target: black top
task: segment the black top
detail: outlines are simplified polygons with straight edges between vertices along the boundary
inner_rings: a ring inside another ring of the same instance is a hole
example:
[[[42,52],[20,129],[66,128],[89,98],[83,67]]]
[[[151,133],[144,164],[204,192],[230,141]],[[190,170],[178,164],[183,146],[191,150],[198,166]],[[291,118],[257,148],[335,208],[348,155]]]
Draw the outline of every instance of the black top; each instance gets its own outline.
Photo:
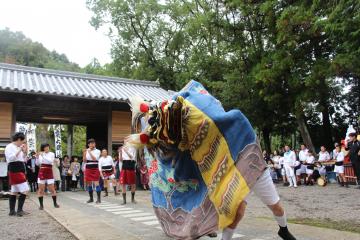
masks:
[[[25,173],[25,167],[24,162],[16,161],[14,162],[9,162],[8,165],[8,171],[14,173],[21,172]]]
[[[122,169],[125,170],[135,170],[135,164],[136,162],[132,160],[123,160],[123,162]]]
[[[352,163],[357,162],[355,161],[360,161],[360,156],[358,154],[360,150],[360,142],[356,140],[353,142],[349,142],[346,149],[347,150],[351,151],[349,152],[349,156]]]

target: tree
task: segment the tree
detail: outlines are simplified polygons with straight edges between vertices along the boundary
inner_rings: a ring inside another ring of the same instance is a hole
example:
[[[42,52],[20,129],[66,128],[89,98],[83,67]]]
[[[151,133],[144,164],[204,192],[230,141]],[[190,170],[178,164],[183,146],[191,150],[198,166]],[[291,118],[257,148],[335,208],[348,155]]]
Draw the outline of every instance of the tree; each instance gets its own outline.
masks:
[[[76,64],[69,61],[66,55],[57,53],[56,51],[50,51],[44,47],[41,43],[35,42],[28,38],[21,32],[12,32],[7,28],[0,31],[0,62],[7,62],[21,65],[28,66],[43,68],[47,68],[61,70],[76,71],[80,71],[80,67]]]
[[[99,63],[98,59],[94,58],[89,64],[84,67],[83,71],[88,74],[102,75],[107,76],[112,76],[115,74],[114,71],[114,64],[106,64],[103,66],[101,66],[100,61]]]
[[[163,87],[177,90],[190,79],[201,81],[214,95],[221,99],[226,108],[241,108],[262,135],[266,149],[271,149],[271,135],[278,134],[292,136],[297,130],[297,125],[303,140],[310,148],[314,149],[312,136],[320,137],[322,143],[331,147],[335,132],[332,125],[338,124],[346,119],[338,114],[337,110],[341,104],[342,93],[338,83],[339,75],[334,66],[334,59],[345,62],[336,56],[341,52],[347,53],[350,49],[338,41],[335,33],[344,28],[343,24],[352,20],[356,11],[355,2],[348,4],[344,1],[336,2],[319,0],[315,1],[297,1],[293,2],[272,0],[258,1],[232,0],[228,1],[184,0],[161,1],[127,0],[110,1],[100,0],[88,0],[88,6],[94,13],[92,23],[96,28],[105,23],[110,23],[110,33],[113,40],[112,53],[114,60],[115,75],[152,80],[158,80]],[[341,19],[342,12],[352,9],[348,19]],[[359,47],[356,37],[347,46]],[[352,69],[352,80],[356,71]],[[335,21],[338,27],[330,24]]]
[[[360,114],[360,64],[360,32],[359,28],[360,20],[360,2],[352,0],[350,1],[340,1],[330,9],[326,26],[326,30],[329,34],[331,43],[333,47],[334,55],[332,63],[332,68],[336,75],[342,79],[342,86],[346,85],[350,86],[344,98],[347,104],[346,111],[346,115],[350,120],[348,121],[355,126],[358,125],[358,131],[360,128],[359,118]]]

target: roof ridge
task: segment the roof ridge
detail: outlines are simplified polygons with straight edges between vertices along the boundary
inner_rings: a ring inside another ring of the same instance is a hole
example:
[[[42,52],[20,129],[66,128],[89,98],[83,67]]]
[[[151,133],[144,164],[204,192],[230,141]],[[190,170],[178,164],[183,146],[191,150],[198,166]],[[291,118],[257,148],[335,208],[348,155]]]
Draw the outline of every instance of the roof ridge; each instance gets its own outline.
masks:
[[[79,73],[75,72],[59,70],[42,68],[31,67],[27,66],[12,64],[4,63],[0,62],[0,68],[4,69],[13,70],[18,70],[26,72],[36,73],[40,74],[44,74],[60,76],[72,77],[90,80],[97,81],[105,81],[112,82],[129,84],[144,85],[156,87],[160,88],[160,84],[156,82],[143,80],[128,79],[126,78],[114,77],[99,75],[83,73]]]

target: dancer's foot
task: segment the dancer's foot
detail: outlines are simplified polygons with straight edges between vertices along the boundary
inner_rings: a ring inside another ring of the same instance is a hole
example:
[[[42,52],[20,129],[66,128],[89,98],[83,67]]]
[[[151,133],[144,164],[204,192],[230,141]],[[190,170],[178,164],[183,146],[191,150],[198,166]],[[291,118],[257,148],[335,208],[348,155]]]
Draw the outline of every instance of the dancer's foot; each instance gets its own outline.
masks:
[[[214,233],[211,233],[206,235],[207,236],[211,238],[217,237],[217,233],[214,232]],[[195,239],[199,239],[202,238],[203,236],[200,236]],[[205,235],[204,236],[205,236]]]
[[[39,210],[43,210],[44,208],[45,207],[41,206],[40,205]]]
[[[131,202],[134,204],[138,203],[135,201],[135,192],[132,192],[131,195],[132,195],[131,198]]]
[[[60,208],[60,207],[57,203],[56,205],[55,203],[54,208]]]
[[[14,211],[10,211],[9,214],[9,216],[16,216],[16,212]]]
[[[23,211],[18,211],[17,214],[18,217],[20,217],[30,214],[28,212],[21,210]]]
[[[211,233],[206,236],[210,236],[208,237],[213,238],[217,237],[217,233],[215,232],[213,233]]]
[[[123,203],[120,205],[125,205],[126,203],[126,193],[122,193],[123,197]]]
[[[95,201],[93,199],[89,199],[86,203],[91,203]]]
[[[284,240],[296,240],[296,239],[289,231],[287,227],[280,227],[279,232],[278,230],[278,235]]]

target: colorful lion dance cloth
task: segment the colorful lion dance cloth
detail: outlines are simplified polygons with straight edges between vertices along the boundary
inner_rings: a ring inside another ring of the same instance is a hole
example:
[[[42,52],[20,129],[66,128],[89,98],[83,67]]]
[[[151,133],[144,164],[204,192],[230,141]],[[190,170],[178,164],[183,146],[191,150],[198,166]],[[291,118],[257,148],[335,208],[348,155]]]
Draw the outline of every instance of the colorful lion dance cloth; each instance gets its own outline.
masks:
[[[127,144],[142,149],[149,169],[153,205],[157,216],[165,233],[169,236],[179,239],[194,239],[226,227],[234,221],[237,209],[266,168],[254,131],[246,117],[238,110],[225,111],[218,100],[209,94],[201,84],[195,81],[191,81],[178,93],[170,100],[153,104],[147,103],[139,99],[133,99],[131,102],[133,114],[133,123],[134,129],[141,125],[140,133],[129,136],[126,140]]]

